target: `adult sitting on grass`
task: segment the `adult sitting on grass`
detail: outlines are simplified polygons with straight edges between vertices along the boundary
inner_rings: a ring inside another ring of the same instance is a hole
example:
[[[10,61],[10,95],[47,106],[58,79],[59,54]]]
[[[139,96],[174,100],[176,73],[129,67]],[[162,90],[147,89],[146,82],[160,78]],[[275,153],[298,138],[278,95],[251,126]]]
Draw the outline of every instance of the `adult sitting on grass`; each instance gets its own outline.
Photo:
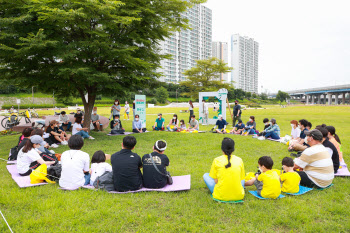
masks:
[[[227,123],[225,119],[223,119],[222,115],[219,115],[216,124],[212,130],[216,129],[215,130],[214,133],[226,134],[226,127],[228,123]],[[218,127],[218,129],[215,128]]]
[[[323,136],[319,130],[315,129],[314,130],[306,132],[306,136],[305,140],[310,146],[310,148],[305,149],[302,153],[300,157],[294,160],[295,164],[294,168],[295,170],[299,169],[298,174],[300,175],[301,179],[300,185],[312,188],[314,187],[323,188],[328,187],[332,182],[334,178],[334,171],[333,164],[332,160],[328,151],[322,144]]]
[[[216,158],[214,160],[211,167],[210,173],[206,173],[203,177],[204,181],[215,199],[223,201],[235,201],[242,200],[245,194],[243,186],[245,175],[244,166],[242,159],[232,154],[235,149],[235,145],[234,141],[230,138],[225,137],[222,142],[221,148],[223,155]]]
[[[125,129],[122,126],[121,120],[119,118],[120,116],[119,115],[115,115],[113,120],[110,122],[110,126],[111,130],[110,134],[123,134],[125,133]]]
[[[82,128],[81,123],[82,122],[82,118],[81,117],[77,117],[75,123],[74,122],[73,127],[72,134],[75,135],[79,135],[84,138],[94,139],[93,137],[88,134],[88,128]]]
[[[19,151],[23,148],[27,141],[29,141],[31,136],[31,131],[32,133],[33,129],[32,127],[27,127],[29,128],[25,128],[22,133],[23,138],[19,144],[18,145],[17,151]]]
[[[257,135],[259,136],[263,136],[267,133],[265,131],[269,126],[270,128],[271,123],[270,125],[270,122],[268,118],[264,118],[263,121],[264,126],[264,130]]]
[[[162,119],[162,114],[160,113],[159,112],[158,117],[155,122],[153,128],[152,126],[153,130],[160,131],[164,131],[164,123],[165,121],[163,117]]]
[[[36,135],[34,135],[28,140],[26,142],[23,148],[19,151],[17,159],[17,169],[20,176],[27,176],[31,174],[32,170],[36,169],[39,165],[43,164],[50,165],[57,163],[57,159],[56,161],[55,158],[48,156],[44,154],[40,154],[36,149],[42,146],[46,145],[46,143],[40,136]]]
[[[326,126],[325,128],[327,129],[329,133],[328,134],[329,141],[336,147],[339,155],[339,159],[340,163],[344,163],[342,150],[341,149],[341,142],[339,137],[336,133],[335,127],[331,126]]]
[[[192,115],[191,118],[189,125],[189,128],[187,130],[188,132],[192,132],[196,130],[197,132],[199,129],[199,124],[197,120],[195,119],[195,115]]]
[[[309,146],[305,142],[304,140],[306,136],[306,132],[310,131],[307,129],[308,121],[304,119],[300,119],[302,120],[299,120],[299,124],[298,126],[301,131],[300,134],[299,138],[296,138],[298,139],[292,141],[289,146],[288,149],[290,152],[295,151],[304,151]]]
[[[159,140],[153,145],[153,152],[150,154],[145,154],[142,159],[143,167],[143,186],[147,188],[152,188],[157,189],[165,187],[167,183],[167,175],[166,177],[167,172],[166,167],[169,166],[169,159],[164,153],[167,147],[167,142]],[[156,166],[158,170],[154,167]]]
[[[134,134],[135,133],[141,133],[146,132],[147,129],[146,128],[142,128],[142,123],[139,118],[139,115],[137,114],[135,115],[132,125]]]
[[[54,151],[51,150],[51,151],[47,149],[51,146],[44,140],[45,143],[46,144],[38,148],[39,151],[45,154],[47,154],[53,156],[55,155]],[[43,130],[41,129],[34,129],[31,134],[31,136],[38,135],[41,137],[43,137]]]
[[[167,126],[167,130],[170,131],[176,132],[178,129],[179,121],[176,113],[175,115],[174,113],[173,117]]]
[[[322,144],[327,148],[329,153],[331,156],[333,164],[334,172],[335,173],[337,173],[338,170],[340,165],[339,154],[337,149],[334,145],[334,144],[329,141],[328,136],[329,133],[327,129],[323,127],[316,127],[316,129],[320,131],[322,133],[323,137]]]
[[[60,129],[64,131],[64,127],[63,129],[64,126],[68,127],[66,129],[66,131],[69,131],[71,127],[72,123],[72,122],[69,121],[69,118],[65,111],[61,111],[61,114],[59,116],[59,120],[58,120],[60,124],[61,124]]]
[[[94,128],[98,130],[99,132],[101,127],[100,124],[101,124],[100,117],[97,113],[97,107],[94,107],[93,110],[91,117],[91,123],[93,124]]]
[[[79,116],[82,120],[83,118],[83,113],[80,108],[77,108],[77,111],[74,115],[74,122],[76,122],[76,120]]]
[[[65,132],[58,128],[58,121],[52,120],[46,130],[47,131],[45,132],[50,134],[50,140],[55,143],[55,144],[60,143],[63,145],[67,145],[68,144],[67,140],[68,141],[71,135],[66,134]]]
[[[238,122],[230,132],[232,134],[242,134],[243,130],[245,129],[245,124],[243,124],[242,120],[238,120]]]
[[[250,116],[250,118],[246,125],[246,126],[242,134],[242,135],[246,136],[250,134],[251,135],[255,134],[256,126],[255,118],[254,116]]]
[[[122,150],[113,154],[111,157],[111,161],[113,173],[113,177],[114,187],[116,191],[121,192],[134,191],[142,188],[142,175],[140,169],[142,166],[142,162],[140,156],[132,151],[134,149],[137,142],[135,137],[131,136],[127,136],[123,138],[122,146]]]
[[[264,140],[268,138],[274,139],[276,140],[280,139],[280,129],[278,125],[277,124],[276,119],[272,118],[270,121],[271,125],[266,129],[263,131],[266,132],[265,136],[262,136],[257,139],[261,140]]]
[[[80,150],[84,145],[84,139],[79,135],[74,135],[69,139],[68,144],[70,150],[63,152],[61,156],[61,161],[62,169],[61,176],[59,182],[60,187],[68,189],[73,189],[81,187],[81,186],[89,184],[90,178],[89,168],[90,158],[88,154]]]
[[[293,140],[298,140],[300,137],[301,130],[298,126],[298,121],[294,120],[293,120],[289,123],[291,123],[291,136]]]

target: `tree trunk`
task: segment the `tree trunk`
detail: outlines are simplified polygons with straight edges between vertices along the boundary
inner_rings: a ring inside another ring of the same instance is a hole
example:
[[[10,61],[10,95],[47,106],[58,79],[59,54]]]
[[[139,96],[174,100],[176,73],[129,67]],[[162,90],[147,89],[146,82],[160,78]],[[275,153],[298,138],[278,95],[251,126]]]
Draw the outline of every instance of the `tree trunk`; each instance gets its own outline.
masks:
[[[90,133],[90,127],[92,111],[94,106],[96,95],[88,95],[88,102],[84,101],[86,102],[83,101],[84,105],[84,121],[83,126],[84,128],[88,128]],[[85,97],[84,98],[85,100]]]

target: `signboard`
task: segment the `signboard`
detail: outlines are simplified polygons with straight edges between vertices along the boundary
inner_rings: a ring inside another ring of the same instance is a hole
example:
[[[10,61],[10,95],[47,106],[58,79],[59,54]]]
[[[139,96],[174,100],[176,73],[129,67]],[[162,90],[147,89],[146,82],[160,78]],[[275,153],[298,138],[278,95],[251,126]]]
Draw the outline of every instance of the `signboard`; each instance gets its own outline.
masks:
[[[17,99],[17,103],[18,105],[22,102],[21,101],[20,99]]]
[[[139,115],[139,120],[141,121],[143,129],[144,128],[146,128],[146,96],[144,95],[135,95],[135,114]]]

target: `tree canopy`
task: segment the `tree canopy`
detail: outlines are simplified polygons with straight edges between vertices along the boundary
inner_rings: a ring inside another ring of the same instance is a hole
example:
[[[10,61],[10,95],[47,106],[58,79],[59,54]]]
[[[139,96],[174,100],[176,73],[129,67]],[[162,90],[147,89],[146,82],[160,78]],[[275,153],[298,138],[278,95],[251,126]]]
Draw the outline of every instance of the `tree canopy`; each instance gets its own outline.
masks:
[[[281,103],[287,100],[287,98],[290,98],[289,94],[285,92],[279,90],[276,96],[276,99],[280,101]]]
[[[196,66],[190,69],[185,71],[184,74],[186,76],[187,80],[180,83],[180,85],[187,87],[190,90],[189,93],[185,93],[193,98],[197,98],[199,92],[204,92],[217,91],[222,88],[228,89],[233,86],[228,83],[222,82],[220,79],[220,73],[227,73],[234,69],[230,67],[225,63],[221,60],[213,57],[206,60],[196,60]]]
[[[159,41],[171,35],[172,32],[188,26],[187,21],[180,15],[194,4],[205,0],[165,0],[129,0],[124,2],[109,0],[20,0],[2,0],[0,6],[0,79],[11,80],[20,86],[29,87],[33,85],[40,86],[40,89],[61,96],[75,95],[81,97],[85,108],[85,119],[84,124],[89,125],[92,108],[97,94],[123,95],[127,91],[140,89],[144,86],[150,85],[159,75],[156,70],[160,65],[160,60],[168,56],[159,54]],[[87,94],[87,99],[83,98]]]

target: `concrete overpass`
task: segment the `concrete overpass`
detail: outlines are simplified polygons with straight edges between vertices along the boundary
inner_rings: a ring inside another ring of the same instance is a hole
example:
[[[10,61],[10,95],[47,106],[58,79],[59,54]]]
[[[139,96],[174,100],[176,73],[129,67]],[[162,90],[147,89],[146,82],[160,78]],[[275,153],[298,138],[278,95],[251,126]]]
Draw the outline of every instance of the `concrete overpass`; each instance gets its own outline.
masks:
[[[291,97],[291,99],[298,100],[303,101],[301,102],[306,102],[306,104],[326,104],[330,105],[334,104],[336,105],[341,104],[345,104],[350,102],[349,98],[350,88],[350,84],[346,84],[348,85],[327,86],[329,87],[315,88],[303,89],[292,91],[286,91]]]

